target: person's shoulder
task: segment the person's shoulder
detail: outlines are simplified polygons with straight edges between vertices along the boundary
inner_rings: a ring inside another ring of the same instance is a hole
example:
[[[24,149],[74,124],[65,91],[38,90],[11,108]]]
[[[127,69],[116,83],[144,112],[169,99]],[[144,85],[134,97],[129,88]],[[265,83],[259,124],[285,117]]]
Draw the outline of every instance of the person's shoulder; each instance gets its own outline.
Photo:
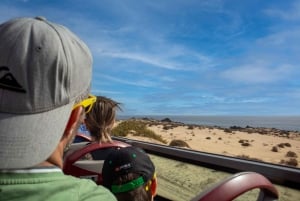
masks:
[[[79,201],[96,201],[102,200],[113,201],[117,201],[115,197],[109,190],[104,187],[100,185],[97,185],[96,183],[89,179],[81,179],[70,176],[69,177],[70,181],[73,182],[77,189],[76,188],[79,197]]]

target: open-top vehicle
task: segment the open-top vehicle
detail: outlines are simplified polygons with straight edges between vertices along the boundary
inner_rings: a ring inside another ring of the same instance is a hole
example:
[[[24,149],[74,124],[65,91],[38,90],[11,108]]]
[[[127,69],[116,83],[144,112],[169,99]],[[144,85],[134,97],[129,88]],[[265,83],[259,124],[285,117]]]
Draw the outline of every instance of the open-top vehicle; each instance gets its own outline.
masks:
[[[101,185],[102,179],[101,173],[102,167],[107,150],[129,146],[136,146],[144,149],[154,161],[156,167],[159,184],[158,194],[154,200],[199,200],[203,201],[214,200],[222,201],[235,199],[242,200],[296,200],[300,193],[300,169],[292,167],[278,165],[236,158],[179,148],[116,137],[114,137],[113,143],[92,143],[85,139],[84,142],[73,144],[65,156],[64,172],[77,177],[93,179],[99,185]],[[83,158],[88,154],[97,155],[97,160]],[[206,179],[208,170],[212,174]],[[190,165],[195,169],[188,169]],[[192,178],[187,175],[194,174]],[[194,180],[198,178],[198,183]]]

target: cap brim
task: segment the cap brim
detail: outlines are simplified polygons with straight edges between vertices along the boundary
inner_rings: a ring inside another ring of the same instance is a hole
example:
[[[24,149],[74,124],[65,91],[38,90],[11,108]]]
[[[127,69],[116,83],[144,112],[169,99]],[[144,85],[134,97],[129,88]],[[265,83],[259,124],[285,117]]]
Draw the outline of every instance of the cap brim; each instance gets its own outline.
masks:
[[[1,149],[0,156],[1,163],[0,164],[0,169],[9,169],[26,168],[34,166],[46,160],[53,152],[57,146],[63,134],[72,109],[73,103],[70,103],[66,105],[53,110],[41,113],[25,115],[18,115],[14,114],[0,113],[0,127],[2,131],[0,131],[0,145]],[[2,132],[6,130],[6,133]]]

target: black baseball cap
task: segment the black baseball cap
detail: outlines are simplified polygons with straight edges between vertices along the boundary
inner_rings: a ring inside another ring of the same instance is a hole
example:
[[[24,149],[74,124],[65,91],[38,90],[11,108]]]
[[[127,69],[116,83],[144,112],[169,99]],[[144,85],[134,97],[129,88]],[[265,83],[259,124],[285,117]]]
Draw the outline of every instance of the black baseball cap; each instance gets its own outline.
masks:
[[[103,182],[103,186],[104,186],[114,193],[118,193],[127,192],[135,189],[141,186],[147,182],[153,177],[155,172],[155,168],[153,163],[150,158],[145,151],[135,146],[126,147],[114,150],[109,154],[105,160],[102,171]],[[113,181],[114,181],[121,176],[129,173],[134,173],[140,175],[138,178],[131,181],[127,183],[119,185],[113,185]]]

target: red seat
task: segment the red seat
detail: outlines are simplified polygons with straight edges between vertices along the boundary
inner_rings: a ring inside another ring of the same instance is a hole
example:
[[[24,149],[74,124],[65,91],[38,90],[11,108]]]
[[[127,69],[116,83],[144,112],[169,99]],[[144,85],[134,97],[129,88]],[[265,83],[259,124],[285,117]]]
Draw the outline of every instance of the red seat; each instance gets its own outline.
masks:
[[[256,188],[260,189],[260,193],[258,197],[257,201],[271,201],[278,200],[279,195],[277,190],[271,182],[266,178],[262,175],[254,172],[240,172],[242,173],[235,174],[215,185],[193,198],[192,201],[230,201],[241,195],[246,192]]]
[[[76,143],[72,145],[69,151],[65,154],[63,172],[68,175],[71,175],[77,177],[84,178],[88,178],[94,180],[98,185],[102,184],[102,175],[101,173],[104,160],[81,160],[85,155],[94,151],[98,150],[98,154],[102,149],[105,153],[105,150],[113,148],[121,148],[131,146],[131,145],[118,141],[114,141],[110,143],[100,143],[102,144],[96,143],[87,144],[85,143]]]

